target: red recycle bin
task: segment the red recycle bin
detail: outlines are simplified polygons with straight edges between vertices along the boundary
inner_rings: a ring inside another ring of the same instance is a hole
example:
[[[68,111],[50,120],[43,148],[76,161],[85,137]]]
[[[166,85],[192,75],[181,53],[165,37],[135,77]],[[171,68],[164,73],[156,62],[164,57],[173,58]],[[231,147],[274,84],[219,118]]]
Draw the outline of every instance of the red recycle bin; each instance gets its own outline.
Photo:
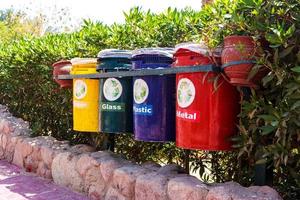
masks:
[[[220,62],[220,52],[211,53],[204,45],[198,44],[181,44],[176,47],[176,52],[174,55],[175,61],[172,67],[182,67],[203,66],[203,72],[176,74],[176,96],[177,100],[176,107],[176,145],[181,148],[207,150],[231,150],[231,145],[230,137],[237,133],[237,116],[240,108],[239,103],[240,97],[238,92],[235,87],[231,85],[217,72],[212,69],[216,69],[212,65],[216,62]]]

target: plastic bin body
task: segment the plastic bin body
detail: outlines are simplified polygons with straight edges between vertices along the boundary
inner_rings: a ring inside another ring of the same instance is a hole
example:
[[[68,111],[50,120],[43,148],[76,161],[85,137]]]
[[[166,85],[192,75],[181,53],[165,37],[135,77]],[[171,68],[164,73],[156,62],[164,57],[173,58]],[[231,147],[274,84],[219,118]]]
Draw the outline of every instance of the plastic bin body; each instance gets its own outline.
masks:
[[[99,112],[99,80],[86,79],[82,78],[80,79],[73,79],[73,129],[77,131],[86,132],[99,132],[99,121],[100,117]],[[78,74],[88,74],[97,73],[96,68],[96,60],[85,60],[77,60],[72,63],[73,67],[71,73],[75,75]]]
[[[237,133],[237,116],[239,112],[239,94],[235,87],[231,85],[218,73],[210,71],[211,72],[184,73],[176,75],[176,97],[177,101],[176,106],[176,146],[188,149],[213,150],[230,150],[231,146],[230,137]],[[214,64],[212,57],[184,49],[178,49],[175,54],[175,59],[174,66],[177,67],[204,65]],[[214,60],[220,61],[219,57]]]
[[[100,102],[101,124],[100,128],[101,132],[116,134],[119,133],[132,133],[133,129],[133,120],[132,103],[133,99],[132,78],[128,77],[129,78],[108,78],[100,80]],[[98,58],[99,64],[97,68],[98,70],[102,70],[103,72],[124,71],[131,69],[131,64],[130,57],[116,57],[119,55],[112,55],[108,57],[105,56]]]
[[[134,117],[134,131],[136,140],[152,142],[162,142],[175,141],[175,76],[164,75],[162,76],[146,76],[133,78],[134,92],[134,103],[133,107]],[[164,68],[171,67],[172,58],[159,55],[151,55],[146,54],[133,57],[133,69],[152,68],[156,68],[160,67]]]

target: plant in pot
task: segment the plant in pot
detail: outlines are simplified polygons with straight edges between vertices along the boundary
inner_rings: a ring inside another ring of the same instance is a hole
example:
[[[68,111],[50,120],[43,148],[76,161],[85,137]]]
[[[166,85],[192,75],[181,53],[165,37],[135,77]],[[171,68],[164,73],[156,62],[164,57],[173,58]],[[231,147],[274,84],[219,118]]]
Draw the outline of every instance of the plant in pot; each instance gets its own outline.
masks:
[[[53,67],[53,77],[55,81],[55,82],[59,84],[61,88],[72,88],[72,80],[60,80],[58,79],[58,75],[69,75],[71,70],[72,66],[71,62],[68,60],[60,60],[52,65]]]
[[[258,49],[262,47],[257,45],[261,43],[252,37],[247,35],[231,35],[224,38],[224,47],[222,53],[222,67],[226,76],[228,77],[230,83],[237,86],[244,86],[248,87],[257,88],[259,83],[264,76],[268,73],[268,69],[258,64],[257,61],[262,55],[260,50]]]
[[[225,74],[231,84],[238,86],[242,86],[256,88],[263,77],[268,73],[268,69],[261,65],[260,62],[264,56],[264,50],[267,46],[263,34],[265,28],[261,22],[264,18],[264,12],[261,12],[261,5],[264,1],[250,1],[245,2],[243,1],[239,1],[232,6],[227,5],[224,1],[225,7],[214,7],[212,11],[208,10],[214,17],[211,21],[208,17],[206,24],[207,29],[203,31],[204,38],[210,46],[215,46],[223,43],[222,60],[222,67]],[[256,15],[253,17],[249,16]]]

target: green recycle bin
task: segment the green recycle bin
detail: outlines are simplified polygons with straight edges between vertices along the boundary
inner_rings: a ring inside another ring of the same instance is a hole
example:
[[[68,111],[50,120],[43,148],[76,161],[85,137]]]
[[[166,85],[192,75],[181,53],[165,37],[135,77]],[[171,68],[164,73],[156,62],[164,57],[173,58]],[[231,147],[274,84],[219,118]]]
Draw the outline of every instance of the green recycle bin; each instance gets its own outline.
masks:
[[[101,87],[100,88],[100,113],[101,111],[100,130],[101,132],[114,134],[121,133],[132,133],[133,127],[133,109],[132,111],[133,103],[133,94],[132,77],[125,77],[123,78],[108,78],[100,80]],[[99,52],[98,57],[98,62],[97,71],[107,72],[126,71],[131,70],[131,52],[125,50],[108,49]]]

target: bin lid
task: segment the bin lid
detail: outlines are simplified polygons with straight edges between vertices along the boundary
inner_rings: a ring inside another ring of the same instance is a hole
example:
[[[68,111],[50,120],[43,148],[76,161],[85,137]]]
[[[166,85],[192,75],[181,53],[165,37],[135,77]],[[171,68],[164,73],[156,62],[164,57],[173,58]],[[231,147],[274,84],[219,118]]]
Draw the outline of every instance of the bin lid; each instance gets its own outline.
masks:
[[[112,58],[120,58],[131,59],[132,55],[132,52],[129,50],[110,49],[104,49],[106,50],[101,50],[98,54],[98,59]]]
[[[129,50],[110,49],[106,49],[101,51],[98,53],[98,63],[97,70],[127,70],[132,68],[131,62],[132,52]]]
[[[61,60],[59,61],[58,61],[52,64],[53,67],[62,66],[68,66],[72,64],[70,61],[71,60]]]
[[[138,49],[133,51],[133,56],[131,57],[144,56],[151,55],[155,56],[159,56],[173,58],[174,49],[172,48],[162,48],[159,47],[155,48],[144,48]]]
[[[95,67],[96,67],[97,61],[97,59],[95,58],[74,58],[70,60],[72,61],[71,62],[73,66],[85,68],[85,67],[89,68],[94,66]]]
[[[187,42],[189,43],[182,43],[175,46],[175,53],[174,55],[175,57],[179,55],[179,54],[186,53],[184,54],[195,53],[201,55],[208,56],[221,57],[222,48],[220,47],[215,48],[217,49],[209,49],[203,42],[197,43]]]

